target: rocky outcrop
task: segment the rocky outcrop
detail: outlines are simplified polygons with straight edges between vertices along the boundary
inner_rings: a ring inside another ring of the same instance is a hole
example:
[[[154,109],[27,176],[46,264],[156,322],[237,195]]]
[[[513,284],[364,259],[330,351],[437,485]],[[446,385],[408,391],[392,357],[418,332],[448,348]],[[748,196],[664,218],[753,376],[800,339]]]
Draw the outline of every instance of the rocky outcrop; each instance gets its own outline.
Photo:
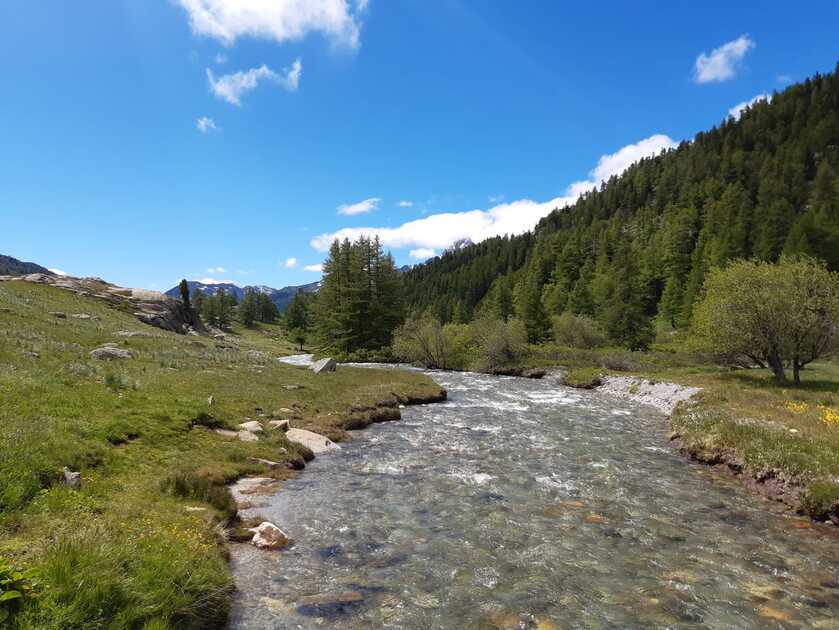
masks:
[[[133,355],[130,351],[110,346],[104,346],[91,351],[90,354],[91,358],[100,360],[131,359]]]
[[[0,281],[19,281],[50,285],[59,288],[70,291],[78,295],[88,296],[101,300],[122,311],[132,312],[137,319],[144,323],[179,334],[196,334],[205,335],[209,333],[195,312],[187,308],[180,300],[172,298],[158,292],[141,289],[124,288],[106,282],[99,278],[79,278],[41,273],[32,273],[24,276],[0,275]],[[96,319],[88,314],[75,314],[76,319],[85,320]],[[65,313],[51,313],[54,317],[63,319],[67,317]]]
[[[80,472],[71,471],[68,467],[64,467],[62,473],[62,483],[72,489],[77,490],[81,489],[81,476]]]
[[[317,374],[332,372],[335,372],[337,368],[337,362],[332,358],[325,358],[315,362],[310,366],[310,370]]]
[[[289,540],[288,536],[278,527],[272,523],[266,521],[251,530],[254,534],[251,543],[258,548],[267,550],[278,549],[284,547],[288,544]]]
[[[290,428],[286,433],[286,437],[289,441],[297,443],[306,447],[316,455],[340,450],[339,446],[324,436],[310,431],[296,428]]]

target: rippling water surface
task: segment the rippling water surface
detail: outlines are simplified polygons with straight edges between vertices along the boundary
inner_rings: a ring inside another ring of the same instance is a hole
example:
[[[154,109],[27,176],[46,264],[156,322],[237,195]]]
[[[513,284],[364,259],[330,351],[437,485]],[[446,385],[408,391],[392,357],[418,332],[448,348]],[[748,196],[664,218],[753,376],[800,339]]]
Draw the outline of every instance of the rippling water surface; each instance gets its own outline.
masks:
[[[455,373],[431,373],[449,392],[448,403],[403,409],[403,420],[358,431],[339,453],[317,458],[301,475],[253,510],[280,525],[293,540],[285,552],[261,552],[248,545],[235,546],[232,563],[240,591],[233,615],[234,629],[328,628],[542,628],[673,627],[743,628],[772,627],[839,628],[839,541],[832,532],[783,515],[770,504],[705,468],[688,463],[666,444],[666,418],[653,410],[591,392],[567,389],[550,382]]]

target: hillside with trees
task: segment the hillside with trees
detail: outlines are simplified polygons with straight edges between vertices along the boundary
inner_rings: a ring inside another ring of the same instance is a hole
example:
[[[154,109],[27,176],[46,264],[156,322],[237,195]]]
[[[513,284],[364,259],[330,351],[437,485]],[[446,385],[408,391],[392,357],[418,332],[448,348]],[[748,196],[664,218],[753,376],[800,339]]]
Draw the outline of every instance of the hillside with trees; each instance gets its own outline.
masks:
[[[709,270],[737,258],[774,262],[784,255],[804,254],[824,261],[830,270],[839,269],[839,77],[835,73],[814,76],[746,109],[738,121],[731,117],[677,148],[643,160],[579,199],[573,206],[557,210],[542,220],[532,233],[488,240],[444,255],[408,271],[404,279],[407,308],[416,313],[430,312],[443,322],[465,323],[486,310],[504,319],[512,315],[524,322],[530,343],[542,341],[550,335],[550,318],[566,313],[591,317],[604,329],[612,341],[633,349],[647,348],[653,337],[653,327],[686,329]]]

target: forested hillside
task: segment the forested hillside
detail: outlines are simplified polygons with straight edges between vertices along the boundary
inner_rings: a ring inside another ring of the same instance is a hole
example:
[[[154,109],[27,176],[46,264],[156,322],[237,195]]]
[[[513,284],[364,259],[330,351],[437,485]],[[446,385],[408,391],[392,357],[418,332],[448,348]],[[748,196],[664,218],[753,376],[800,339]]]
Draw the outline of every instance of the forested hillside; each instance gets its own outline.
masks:
[[[506,318],[506,307],[525,323],[531,342],[549,334],[549,317],[568,311],[596,317],[614,337],[622,337],[619,328],[652,321],[678,328],[686,325],[708,269],[735,258],[755,258],[775,262],[781,255],[803,253],[825,260],[831,269],[839,269],[839,78],[836,73],[810,78],[748,108],[739,120],[731,119],[664,154],[643,160],[566,209],[556,211],[541,221],[534,232],[509,238],[497,238],[444,255],[409,271],[404,277],[408,307],[416,312],[429,310],[444,322],[468,320],[484,308]]]

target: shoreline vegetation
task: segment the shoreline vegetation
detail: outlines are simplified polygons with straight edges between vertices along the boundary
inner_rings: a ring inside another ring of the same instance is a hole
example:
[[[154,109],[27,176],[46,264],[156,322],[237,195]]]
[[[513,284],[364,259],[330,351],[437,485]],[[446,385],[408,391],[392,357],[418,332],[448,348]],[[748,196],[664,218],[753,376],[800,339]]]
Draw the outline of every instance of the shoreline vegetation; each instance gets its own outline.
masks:
[[[292,419],[293,426],[316,431],[335,440],[349,439],[347,431],[399,416],[398,405],[442,398],[444,391],[424,375],[405,371],[342,368],[326,375],[280,363],[273,357],[296,353],[279,326],[263,324],[251,329],[239,326],[217,337],[181,335],[149,326],[103,299],[56,287],[16,279],[0,283],[0,495],[0,576],[18,576],[12,597],[0,603],[4,615],[0,625],[37,630],[101,627],[148,628],[218,628],[226,622],[234,586],[226,560],[224,530],[236,520],[236,506],[226,484],[249,474],[282,480],[302,469],[312,453],[267,425],[270,420]],[[239,424],[255,420],[266,427],[257,441],[238,440]],[[269,467],[258,459],[281,464]]]

